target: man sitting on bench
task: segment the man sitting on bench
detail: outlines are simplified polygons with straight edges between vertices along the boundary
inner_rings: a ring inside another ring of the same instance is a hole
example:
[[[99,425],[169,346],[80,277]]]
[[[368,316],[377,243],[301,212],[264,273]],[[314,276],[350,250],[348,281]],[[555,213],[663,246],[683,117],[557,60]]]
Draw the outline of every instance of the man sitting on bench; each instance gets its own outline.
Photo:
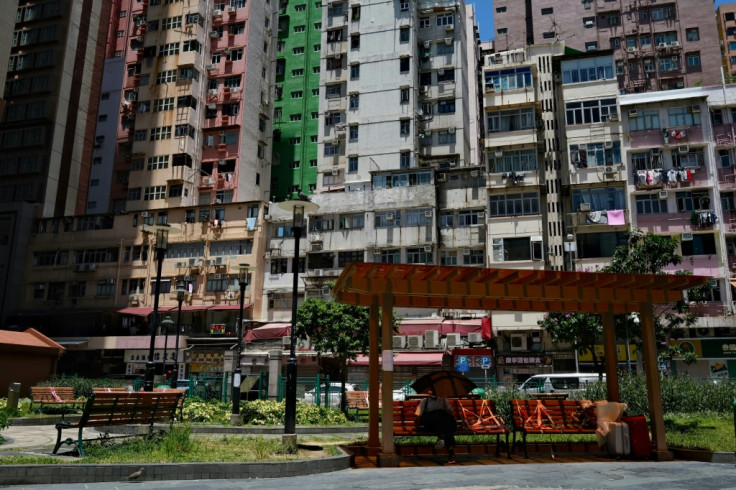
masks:
[[[448,463],[452,464],[456,463],[454,450],[455,444],[455,440],[454,433],[457,427],[457,423],[451,406],[446,398],[436,396],[432,390],[428,390],[429,396],[421,401],[417,408],[417,420],[420,428],[437,435],[438,439],[435,445],[435,449],[447,448],[449,455]]]

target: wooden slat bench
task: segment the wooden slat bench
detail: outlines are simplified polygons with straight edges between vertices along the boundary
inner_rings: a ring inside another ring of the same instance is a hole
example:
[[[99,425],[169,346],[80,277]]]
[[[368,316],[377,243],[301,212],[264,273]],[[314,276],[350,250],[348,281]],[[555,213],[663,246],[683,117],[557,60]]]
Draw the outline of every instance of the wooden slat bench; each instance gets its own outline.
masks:
[[[470,399],[456,399],[448,398],[453,410],[458,427],[454,435],[496,435],[496,457],[500,454],[500,447],[504,445],[510,459],[510,448],[508,442],[509,429],[499,417],[492,418],[491,414],[495,414],[495,404],[492,400]],[[416,409],[421,400],[406,400],[402,401],[393,401],[393,432],[396,437],[434,435],[421,429],[417,423]],[[499,438],[504,435],[504,442]]]
[[[186,390],[182,388],[154,388],[153,392],[175,392],[182,393],[182,396],[179,401],[178,412],[179,410],[179,419],[182,420],[183,418],[183,409],[184,401],[186,397]],[[93,392],[96,393],[110,392],[117,393],[122,393],[127,392],[127,389],[122,387],[93,387]],[[143,390],[141,388],[141,393]]]
[[[556,399],[538,400],[515,399],[510,401],[513,415],[513,444],[514,448],[517,442],[516,437],[517,431],[523,435],[521,442],[525,457],[528,458],[526,439],[527,434],[594,434],[596,429],[596,422],[594,417],[587,413],[579,400],[560,400]]]
[[[31,401],[30,408],[32,408],[34,403],[41,406],[46,405],[66,405],[75,406],[84,404],[84,400],[76,399],[74,393],[74,389],[70,387],[33,386],[31,388]]]
[[[346,391],[348,413],[352,413],[355,420],[358,421],[368,417],[368,412],[369,408],[368,401],[368,391]]]
[[[58,433],[57,441],[53,451],[55,455],[62,444],[74,445],[82,458],[84,454],[82,434],[85,427],[127,426],[134,425],[148,425],[151,432],[154,423],[173,423],[179,402],[183,395],[178,391],[173,390],[165,392],[97,392],[92,394],[85,405],[84,410],[79,421],[75,423],[62,422],[55,425]],[[78,436],[76,441],[70,437],[62,442],[62,433],[63,429],[78,429]]]

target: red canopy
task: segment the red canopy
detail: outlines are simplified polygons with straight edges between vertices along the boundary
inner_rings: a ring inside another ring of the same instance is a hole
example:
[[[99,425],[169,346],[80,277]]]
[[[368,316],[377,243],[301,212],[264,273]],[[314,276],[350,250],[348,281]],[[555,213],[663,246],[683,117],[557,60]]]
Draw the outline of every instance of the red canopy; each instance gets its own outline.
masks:
[[[280,338],[290,335],[291,327],[291,323],[272,323],[258,328],[246,330],[245,340],[247,344],[257,340],[264,340]]]
[[[394,355],[394,366],[441,366],[444,353],[440,352],[430,352],[426,353],[400,353]],[[356,366],[368,366],[368,356],[358,355],[356,360],[351,362],[351,365]],[[381,363],[381,359],[379,357],[379,363]]]

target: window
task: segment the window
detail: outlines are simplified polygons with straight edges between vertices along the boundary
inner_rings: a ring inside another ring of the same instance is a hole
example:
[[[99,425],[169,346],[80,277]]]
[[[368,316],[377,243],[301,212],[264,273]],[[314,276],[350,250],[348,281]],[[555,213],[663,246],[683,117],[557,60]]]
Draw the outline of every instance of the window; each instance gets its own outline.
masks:
[[[651,194],[647,195],[636,195],[636,206],[637,214],[651,214],[666,213],[668,212],[667,205],[667,199],[660,199],[658,194]]]
[[[291,99],[298,99],[303,97],[303,92],[301,91],[293,91],[295,92],[291,92]]]
[[[437,106],[437,110],[439,114],[448,114],[455,113],[455,99],[445,100],[438,101]]]
[[[400,168],[409,168],[411,165],[411,152],[409,151],[403,151],[401,152],[400,153]]]
[[[410,68],[410,58],[408,57],[404,57],[400,58],[400,71],[401,73],[408,72]]]
[[[508,111],[490,112],[487,117],[487,127],[490,132],[498,132],[515,131],[536,128],[536,122],[534,109],[530,108],[524,108]]]
[[[423,17],[419,19],[419,28],[421,29],[430,27],[431,23],[429,18],[427,17]]]
[[[715,236],[711,233],[706,234],[694,234],[692,240],[685,241],[681,241],[682,256],[707,255],[713,255],[717,254]]]
[[[404,136],[408,136],[410,133],[411,124],[409,119],[402,119],[400,122],[400,135]]]
[[[355,109],[359,108],[359,95],[357,94],[351,94],[349,99],[349,103],[350,109]]]
[[[455,82],[455,72],[454,68],[440,68],[437,72],[437,83],[446,82]]]
[[[626,209],[625,189],[620,186],[612,186],[604,188],[574,189],[572,194],[573,202],[573,209],[580,209],[580,203],[590,204],[590,211],[617,210],[622,210]]]
[[[542,260],[542,248],[543,242],[536,237],[522,237],[518,238],[494,238],[492,244],[492,258],[494,262],[540,260]]]
[[[304,25],[294,26],[294,33],[301,33],[305,32],[305,27]]]
[[[167,71],[162,71],[157,74],[156,79],[156,84],[162,84],[176,81],[176,74],[177,76],[176,70],[165,70]]]
[[[410,28],[406,27],[400,29],[400,34],[399,39],[401,43],[408,43],[410,39]]]
[[[466,265],[483,265],[485,262],[485,257],[484,250],[480,249],[470,249],[467,255],[463,249],[463,263]]]
[[[355,64],[350,66],[350,79],[353,80],[358,80],[360,77],[360,66],[359,64]]]
[[[686,54],[687,66],[690,67],[699,67],[701,64],[700,56],[699,52],[694,52],[696,53],[688,53]]]
[[[169,139],[171,138],[171,125],[166,127],[152,128],[150,135],[150,141],[153,141]]]
[[[179,43],[168,43],[159,47],[159,56],[165,56],[179,54]]]
[[[148,201],[149,200],[155,200],[164,199],[166,196],[166,186],[152,186],[145,188],[144,196],[144,200]]]
[[[563,84],[567,84],[609,79],[614,78],[613,61],[607,57],[598,57],[594,58],[586,58],[578,60],[563,61],[561,65],[562,72]]]
[[[350,141],[357,141],[359,136],[359,126],[357,125],[353,125],[349,126],[349,137]]]
[[[444,130],[438,132],[438,144],[442,145],[443,144],[452,144],[456,143],[456,137],[455,132],[453,127],[453,130]]]
[[[358,34],[354,34],[352,35],[351,36],[351,49],[358,49],[360,46],[360,35]]]
[[[700,39],[699,32],[699,28],[695,27],[697,28],[690,28],[686,29],[686,37],[687,41],[697,41]]]
[[[493,173],[510,172],[519,172],[534,171],[538,170],[538,165],[537,152],[533,150],[521,150],[511,151],[505,150],[497,155],[494,153],[489,153],[488,157],[489,161],[489,172]]]
[[[356,157],[349,157],[348,160],[348,173],[357,173],[358,171],[358,158]]]
[[[454,17],[453,14],[444,14],[442,15],[438,15],[436,19],[436,25],[439,26],[453,25],[454,21]]]
[[[525,215],[535,215],[540,213],[540,201],[538,193],[511,193],[513,194],[494,195],[489,197],[490,211],[490,217],[520,216]]]
[[[400,91],[400,103],[408,103],[410,100],[410,89],[408,88],[401,88]]]
[[[207,274],[206,292],[223,292],[228,290],[228,286],[235,288],[239,288],[236,276],[229,276],[226,274]]]
[[[616,116],[618,113],[615,97],[614,99],[604,99],[588,101],[576,102],[567,103],[565,107],[566,111],[566,125],[587,124],[601,122],[607,122],[610,116]]]
[[[374,212],[374,228],[401,227],[401,212],[399,211],[395,212]]]
[[[669,108],[668,111],[669,126],[700,126],[701,124],[700,112],[693,113],[690,106],[680,106],[682,107]]]
[[[660,129],[659,115],[657,109],[653,110],[645,110],[637,111],[637,118],[629,118],[629,126],[632,131],[638,130],[655,129]]]
[[[431,185],[433,172],[429,171],[418,171],[414,172],[405,172],[390,174],[373,175],[373,185],[374,189],[380,189],[423,185]]]
[[[154,112],[159,112],[168,110],[172,110],[174,107],[174,100],[173,96],[168,98],[154,100]]]
[[[549,7],[551,8],[542,8],[541,11],[541,15],[552,15],[553,13],[553,8]]]
[[[509,90],[520,89],[532,86],[531,68],[521,68],[498,71],[488,71],[484,73],[484,78],[486,87],[493,87],[497,90]]]

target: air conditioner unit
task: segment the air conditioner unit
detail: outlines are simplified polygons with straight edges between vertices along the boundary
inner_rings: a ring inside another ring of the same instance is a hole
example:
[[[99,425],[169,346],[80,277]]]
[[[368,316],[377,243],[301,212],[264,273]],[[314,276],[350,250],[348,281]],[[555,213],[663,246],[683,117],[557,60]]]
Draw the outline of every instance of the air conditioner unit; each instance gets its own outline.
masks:
[[[597,50],[597,46],[592,44],[586,47],[587,52],[588,51],[595,51]]]
[[[684,88],[684,82],[680,81],[681,82],[677,82],[676,87],[679,88]]]
[[[222,159],[218,160],[218,165],[221,166],[225,165],[226,164],[226,160]]]
[[[579,211],[584,212],[589,212],[590,210],[590,203],[580,203],[579,207]]]
[[[296,340],[296,349],[299,350],[309,350],[311,346],[311,343],[309,339],[301,339],[301,338]]]
[[[690,150],[689,147],[690,146],[679,146],[678,149],[678,153],[683,154],[688,154]]]
[[[228,8],[228,12],[231,13],[235,13],[237,12],[237,8],[232,6]]]
[[[437,175],[437,179],[435,179],[439,182],[443,182],[446,181],[446,174],[444,173],[438,173]]]
[[[187,263],[185,262],[176,262],[175,265],[176,268],[185,268],[187,267]]]
[[[205,177],[203,180],[204,185],[210,186],[214,184],[214,179],[211,177]]]
[[[92,272],[96,270],[96,265],[98,264],[93,263],[91,264],[87,264],[87,268],[86,266],[87,271],[88,271]]]
[[[209,103],[207,107],[207,108],[211,110],[215,110],[217,108],[217,104],[215,103]]]
[[[213,279],[216,280],[221,280],[223,279],[225,275],[223,274],[213,274]]]
[[[714,288],[718,286],[718,280],[714,278],[711,278],[707,280],[707,283],[708,287]]]
[[[446,335],[446,346],[447,348],[459,346],[461,345],[461,335],[458,333],[452,333]]]
[[[661,199],[667,199],[668,195],[668,192],[665,190],[660,190],[658,194],[660,200]]]
[[[216,89],[209,89],[208,92],[208,96],[216,96],[218,92],[218,90]]]
[[[433,214],[431,210],[426,210],[424,214],[425,218],[431,218]]]
[[[636,47],[627,47],[626,50],[629,53],[636,53],[638,51]]]
[[[659,156],[661,155],[661,151],[660,148],[652,148],[651,151],[651,155],[654,156]]]
[[[339,170],[337,169],[332,169],[331,171],[331,175],[335,176],[339,175]]]
[[[208,71],[212,70],[216,70],[217,68],[217,64],[209,64],[205,66]]]
[[[638,115],[638,113],[636,109],[633,109],[628,111],[628,116],[631,118],[636,118]]]
[[[477,212],[477,217],[479,221],[485,220],[486,214],[485,212],[479,212],[478,214]]]
[[[610,114],[608,117],[608,121],[611,122],[618,122],[619,120],[619,118],[617,114]]]
[[[477,170],[472,170],[470,173],[471,177],[478,177],[479,175],[479,171]]]
[[[438,75],[443,76],[445,72],[444,68],[439,68],[437,71]]]
[[[387,213],[385,216],[386,221],[394,221],[394,214],[392,213]]]
[[[445,26],[445,30],[448,32],[450,32],[454,30],[454,26],[453,24],[449,24]]]
[[[423,45],[425,49],[429,49],[431,46],[431,42],[429,40],[425,40],[423,44]]]
[[[472,333],[468,333],[468,342],[472,344],[482,343],[482,337],[481,333],[475,332],[470,332]]]
[[[232,291],[228,291],[226,294],[226,299],[230,300],[235,299],[235,293]]]
[[[495,92],[495,84],[491,82],[489,82],[485,84],[485,91],[488,92]]]
[[[216,257],[214,260],[214,264],[217,265],[226,265],[225,262],[225,258],[223,257]]]
[[[146,218],[150,216],[150,213],[147,211],[141,211],[141,217],[142,217]]]
[[[456,128],[455,127],[452,127],[448,128],[448,133],[451,134],[455,134],[456,130]]]
[[[670,47],[679,47],[680,45],[679,41],[675,40],[673,42],[672,40],[669,44]]]
[[[315,269],[314,271],[314,275],[317,277],[322,277],[324,274],[324,270],[322,269]]]
[[[700,106],[698,105],[695,105],[691,106],[691,112],[694,113],[700,113],[701,111]]]
[[[240,87],[232,87],[231,89],[230,87],[230,92],[233,93],[238,93],[240,91]]]
[[[604,149],[609,150],[613,149],[613,143],[611,142],[605,142],[604,147]]]
[[[218,31],[212,31],[209,33],[209,37],[214,39],[215,38],[219,38],[219,34]]]
[[[424,249],[424,251],[428,253],[432,252],[433,248],[433,246],[431,245],[425,245],[423,249]]]
[[[607,174],[614,174],[615,172],[615,170],[613,166],[606,166],[604,169],[604,173]]]
[[[291,344],[291,337],[289,336],[284,336],[286,337],[282,337],[282,345],[283,347],[290,348]]]
[[[213,17],[221,17],[222,15],[222,10],[218,9],[217,9],[213,11]]]
[[[407,336],[407,344],[408,348],[413,349],[419,349],[423,348],[423,343],[424,337],[421,335],[411,335]]]
[[[692,241],[693,239],[693,234],[688,232],[686,232],[681,234],[681,241]]]
[[[527,336],[524,334],[510,334],[510,351],[527,351]]]
[[[392,348],[395,349],[402,349],[406,348],[406,336],[396,335],[394,336],[393,337],[392,344]]]
[[[439,335],[438,331],[434,330],[428,330],[424,332],[424,344],[425,348],[437,348],[439,344]]]
[[[450,45],[453,43],[453,38],[444,38],[444,43],[449,46]]]
[[[668,44],[666,43],[658,43],[656,48],[663,49],[668,47]]]
[[[463,249],[462,254],[463,252],[463,256],[470,256],[471,254],[471,250],[469,249]]]
[[[190,258],[188,262],[189,263],[189,267],[199,267],[201,263],[201,259],[199,258]]]
[[[587,27],[594,27],[595,25],[595,21],[589,20],[587,21],[585,21],[584,26]]]

